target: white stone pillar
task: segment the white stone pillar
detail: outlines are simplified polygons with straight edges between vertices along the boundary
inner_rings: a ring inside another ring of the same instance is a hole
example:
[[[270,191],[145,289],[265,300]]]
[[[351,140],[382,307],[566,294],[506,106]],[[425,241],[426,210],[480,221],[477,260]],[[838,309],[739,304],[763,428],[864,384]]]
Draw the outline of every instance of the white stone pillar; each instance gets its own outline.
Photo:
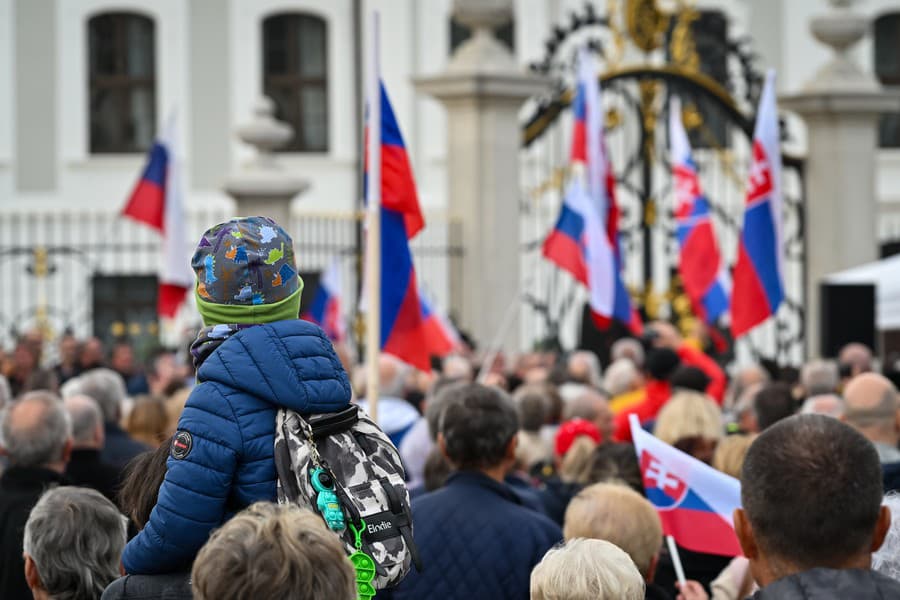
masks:
[[[509,352],[521,350],[518,312],[521,306],[519,207],[520,196],[519,155],[522,137],[518,113],[524,101],[546,87],[545,79],[523,73],[512,55],[493,35],[493,28],[509,21],[512,16],[512,0],[455,0],[454,19],[473,29],[473,36],[456,50],[444,74],[416,79],[416,88],[440,100],[447,110],[448,148],[449,216],[460,224],[463,256],[450,270],[450,307],[465,329],[484,346],[490,344],[504,324],[503,349]]]
[[[308,182],[285,171],[275,159],[274,150],[283,146],[294,136],[291,127],[274,119],[274,103],[270,98],[262,97],[255,103],[252,121],[237,128],[238,138],[257,149],[256,155],[226,180],[224,191],[236,199],[238,216],[268,216],[287,230],[290,225],[290,204],[295,197],[308,189]]]
[[[820,354],[820,285],[827,274],[878,259],[875,186],[878,118],[881,113],[900,110],[900,98],[884,92],[873,75],[864,71],[855,63],[849,51],[869,30],[868,19],[851,11],[856,0],[828,0],[833,7],[828,14],[812,19],[811,30],[816,39],[834,49],[835,55],[800,92],[780,99],[781,106],[801,114],[808,127],[808,153],[806,173],[806,317],[807,351],[812,357]]]

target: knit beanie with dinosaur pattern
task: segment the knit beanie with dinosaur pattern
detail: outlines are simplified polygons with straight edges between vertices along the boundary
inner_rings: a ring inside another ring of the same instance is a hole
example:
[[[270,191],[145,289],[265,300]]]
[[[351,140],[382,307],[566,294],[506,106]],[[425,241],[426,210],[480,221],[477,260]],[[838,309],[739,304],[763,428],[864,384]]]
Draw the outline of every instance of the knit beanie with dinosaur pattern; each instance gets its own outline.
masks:
[[[292,239],[284,229],[268,217],[254,216],[234,219],[212,227],[203,234],[191,263],[197,277],[196,292],[197,305],[205,325],[265,323],[298,318],[303,282],[296,269]]]

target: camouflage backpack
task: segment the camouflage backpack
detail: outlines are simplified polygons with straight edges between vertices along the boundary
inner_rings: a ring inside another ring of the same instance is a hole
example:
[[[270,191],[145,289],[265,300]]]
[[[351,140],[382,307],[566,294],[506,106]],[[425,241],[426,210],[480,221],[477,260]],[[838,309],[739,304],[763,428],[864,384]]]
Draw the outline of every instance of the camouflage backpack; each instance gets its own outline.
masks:
[[[397,450],[383,431],[354,404],[339,413],[317,414],[304,417],[291,410],[281,409],[276,416],[275,461],[278,478],[277,489],[278,503],[291,503],[319,512],[331,527],[329,509],[322,510],[320,491],[313,486],[312,476],[323,473],[337,496],[331,510],[335,510],[338,503],[347,526],[341,531],[337,531],[351,560],[361,550],[374,560],[374,577],[368,577],[375,589],[383,589],[398,584],[409,571],[412,561],[420,569],[417,550],[413,540],[409,494],[405,484],[404,470]],[[354,530],[361,531],[361,536],[354,535]]]

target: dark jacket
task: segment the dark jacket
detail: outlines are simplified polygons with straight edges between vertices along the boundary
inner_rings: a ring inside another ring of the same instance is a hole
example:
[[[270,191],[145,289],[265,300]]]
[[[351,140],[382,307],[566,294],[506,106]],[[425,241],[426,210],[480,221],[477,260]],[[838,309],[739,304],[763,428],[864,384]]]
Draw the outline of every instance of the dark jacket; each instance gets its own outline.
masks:
[[[99,450],[91,449],[77,449],[72,451],[69,463],[66,468],[65,475],[73,485],[88,487],[96,490],[116,504],[116,493],[119,482],[120,470],[101,461],[101,454]]]
[[[845,599],[862,600],[884,600],[900,598],[900,583],[892,579],[871,570],[856,569],[836,570],[824,568],[817,568],[780,579],[768,585],[752,596],[752,600],[841,600]]]
[[[239,331],[220,345],[201,365],[197,375],[198,385],[192,390],[180,419],[167,463],[167,472],[149,521],[143,530],[126,545],[122,561],[128,574],[154,574],[186,570],[212,531],[238,511],[257,501],[274,501],[276,497],[276,475],[273,455],[276,414],[280,407],[288,407],[302,414],[335,412],[348,407],[351,393],[349,382],[331,343],[318,327],[306,321],[292,320],[260,325]]]
[[[546,552],[562,539],[561,529],[547,518],[523,506],[519,497],[507,486],[477,472],[465,471],[452,474],[443,488],[417,498],[412,504],[415,537],[423,565],[421,574],[413,569],[397,588],[379,594],[378,598],[408,599],[437,598],[444,600],[479,600],[528,599],[531,569],[541,560]]]
[[[192,600],[190,573],[174,573],[159,575],[129,575],[115,580],[107,587],[100,600]]]
[[[882,464],[883,480],[883,484],[884,492],[887,493],[893,491],[900,491],[900,462],[890,463]]]
[[[31,599],[32,595],[24,577],[23,542],[24,528],[31,510],[45,490],[53,486],[67,483],[65,478],[57,472],[40,468],[10,467],[0,478],[0,553],[0,598],[7,600]]]
[[[105,463],[117,468],[121,473],[129,462],[136,456],[152,448],[135,440],[115,422],[106,422],[105,426],[105,443],[101,455],[101,460]]]

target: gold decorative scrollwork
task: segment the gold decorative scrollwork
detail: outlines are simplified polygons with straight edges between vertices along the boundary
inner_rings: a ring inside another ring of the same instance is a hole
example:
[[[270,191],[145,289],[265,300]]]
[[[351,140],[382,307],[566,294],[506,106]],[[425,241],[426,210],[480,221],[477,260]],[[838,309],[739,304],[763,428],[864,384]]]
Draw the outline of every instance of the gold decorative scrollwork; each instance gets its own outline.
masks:
[[[700,68],[700,62],[692,29],[692,25],[699,17],[699,12],[687,5],[683,4],[676,14],[676,23],[673,29],[669,48],[671,57],[671,63],[691,72],[698,72]]]
[[[631,38],[635,45],[646,53],[648,53],[661,47],[664,35],[669,25],[669,16],[658,8],[656,0],[627,0],[625,11],[627,29]]]
[[[657,120],[657,111],[655,106],[660,86],[658,81],[650,80],[644,80],[639,83],[641,112],[643,116],[643,124],[646,142],[644,150],[645,150],[646,160],[653,162],[655,155],[655,136]]]

